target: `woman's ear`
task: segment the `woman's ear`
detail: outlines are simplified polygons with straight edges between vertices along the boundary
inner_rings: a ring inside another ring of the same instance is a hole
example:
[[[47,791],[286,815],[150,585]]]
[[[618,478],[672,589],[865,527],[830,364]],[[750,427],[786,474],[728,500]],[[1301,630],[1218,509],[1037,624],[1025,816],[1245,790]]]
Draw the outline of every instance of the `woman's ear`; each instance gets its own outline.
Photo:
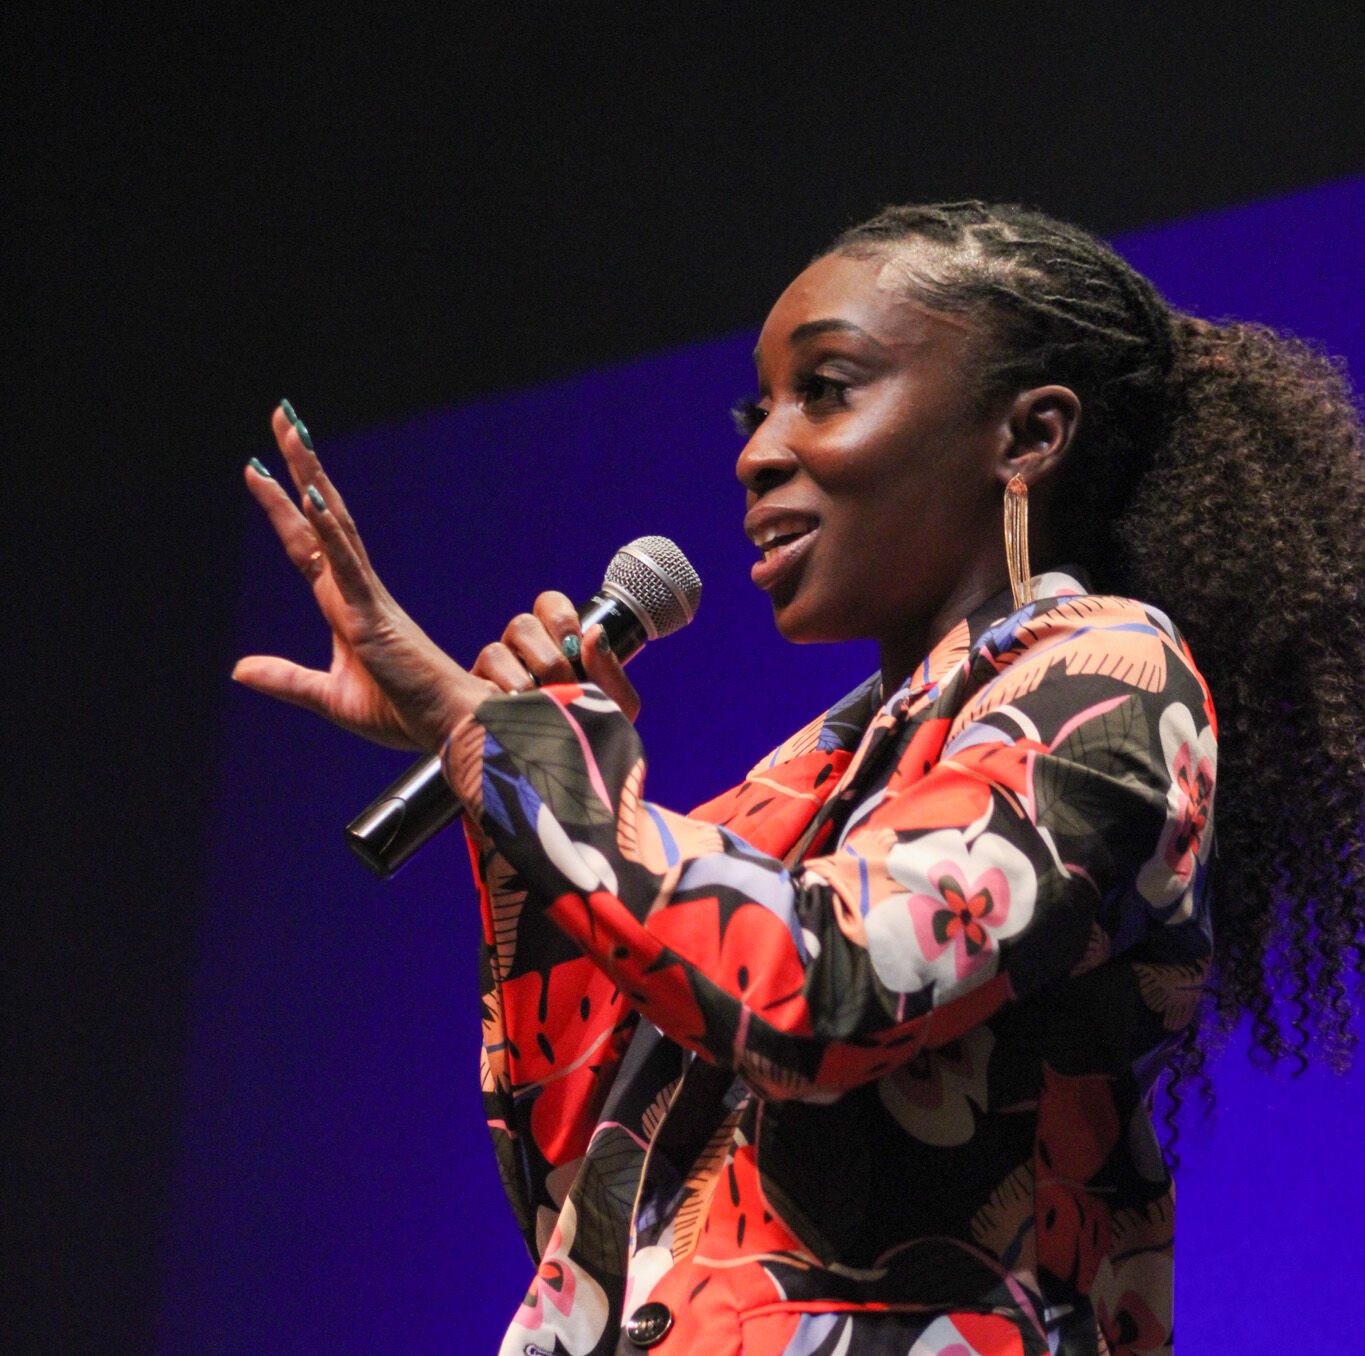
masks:
[[[1016,474],[1021,475],[1031,488],[1052,474],[1060,465],[1073,441],[1081,419],[1081,402],[1069,387],[1058,385],[1048,385],[1021,392],[1013,402],[1008,415],[1009,437],[997,470],[1001,480],[1006,482]]]

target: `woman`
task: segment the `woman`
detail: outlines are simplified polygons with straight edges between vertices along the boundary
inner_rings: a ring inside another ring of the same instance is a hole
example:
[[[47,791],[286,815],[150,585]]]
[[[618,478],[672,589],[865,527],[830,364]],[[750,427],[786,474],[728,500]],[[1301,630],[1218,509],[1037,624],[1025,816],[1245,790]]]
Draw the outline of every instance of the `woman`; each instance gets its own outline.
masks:
[[[1362,916],[1361,531],[1365,501],[1359,424],[1336,370],[1305,348],[1250,326],[1215,327],[1169,311],[1148,283],[1085,233],[1024,210],[964,203],[889,210],[841,237],[790,285],[766,320],[756,354],[761,398],[741,408],[746,524],[780,632],[794,641],[876,638],[881,672],[762,761],[741,786],[682,818],[645,803],[633,688],[561,594],[547,594],[466,672],[434,647],[381,587],[344,507],[287,406],[273,420],[303,511],[255,464],[246,479],[312,587],[337,641],[330,673],[254,656],[234,676],[379,741],[444,751],[446,773],[465,804],[485,913],[485,1095],[507,1192],[540,1267],[503,1347],[506,1352],[1069,1353],[1170,1349],[1171,1182],[1149,1122],[1150,1090],[1163,1064],[1198,1075],[1200,1007],[1216,1034],[1249,1009],[1260,1051],[1303,1058],[1314,1032],[1338,1062],[1350,1052],[1346,990]],[[1290,1017],[1281,1019],[1265,967],[1288,960]],[[1211,838],[1216,766],[1220,846]]]

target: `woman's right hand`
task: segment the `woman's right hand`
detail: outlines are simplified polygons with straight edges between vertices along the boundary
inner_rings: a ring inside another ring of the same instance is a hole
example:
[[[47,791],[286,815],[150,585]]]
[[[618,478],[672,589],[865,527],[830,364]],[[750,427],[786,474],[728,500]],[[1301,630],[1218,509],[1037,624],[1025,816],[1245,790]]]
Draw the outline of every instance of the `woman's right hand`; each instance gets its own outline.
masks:
[[[536,597],[532,612],[516,615],[505,628],[501,640],[484,647],[470,671],[506,692],[525,692],[541,685],[580,681],[571,662],[577,657],[588,680],[598,685],[634,723],[641,706],[640,697],[617,658],[607,648],[601,626],[593,625],[584,634],[575,607],[565,594],[549,590]]]
[[[272,428],[299,497],[297,503],[255,458],[244,474],[250,492],[264,510],[291,561],[307,581],[332,634],[332,658],[328,669],[312,669],[281,656],[251,655],[239,660],[232,673],[235,680],[265,695],[303,707],[362,737],[393,747],[436,750],[458,718],[474,709],[493,686],[472,676],[435,645],[389,593],[374,570],[354,522],[340,494],[323,469],[306,429],[285,401],[272,415]]]

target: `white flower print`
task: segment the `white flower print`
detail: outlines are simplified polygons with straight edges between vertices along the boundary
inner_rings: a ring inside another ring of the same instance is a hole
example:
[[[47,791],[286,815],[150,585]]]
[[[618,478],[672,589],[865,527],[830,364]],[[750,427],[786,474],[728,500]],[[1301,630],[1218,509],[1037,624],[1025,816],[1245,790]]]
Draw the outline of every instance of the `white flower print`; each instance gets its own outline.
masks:
[[[867,944],[875,972],[895,992],[912,993],[934,983],[936,1006],[975,988],[997,972],[1000,942],[1025,928],[1033,916],[1038,882],[1027,855],[999,835],[984,832],[971,843],[960,829],[937,830],[893,847],[885,859],[889,875],[907,891],[888,897],[873,907],[866,918]]]
[[[605,1292],[592,1275],[569,1257],[578,1224],[573,1201],[568,1199],[560,1212],[558,1224],[537,1270],[535,1281],[508,1329],[500,1349],[500,1356],[521,1356],[528,1348],[556,1351],[556,1342],[573,1356],[584,1356],[595,1348],[605,1330],[610,1308]]]
[[[1155,852],[1137,874],[1137,889],[1144,899],[1155,908],[1165,909],[1186,894],[1198,864],[1206,860],[1211,846],[1211,830],[1216,761],[1216,743],[1212,726],[1205,724],[1200,728],[1188,707],[1175,702],[1162,713],[1159,731],[1168,780],[1167,817]],[[1176,910],[1184,918],[1189,910]]]
[[[920,1051],[915,1057],[892,1070],[876,1084],[880,1102],[907,1134],[918,1140],[942,1147],[966,1144],[977,1128],[973,1105],[984,1110],[987,1105],[989,1059],[996,1040],[990,1026],[980,1024],[959,1040],[935,1049]]]

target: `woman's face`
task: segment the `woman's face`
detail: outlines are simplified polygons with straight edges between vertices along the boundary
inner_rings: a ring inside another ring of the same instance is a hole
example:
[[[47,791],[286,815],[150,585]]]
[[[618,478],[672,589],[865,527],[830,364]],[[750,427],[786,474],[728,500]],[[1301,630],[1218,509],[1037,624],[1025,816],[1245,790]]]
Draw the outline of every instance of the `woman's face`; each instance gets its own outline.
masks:
[[[810,266],[783,293],[767,318],[755,353],[761,398],[748,412],[749,437],[736,472],[747,489],[746,533],[763,554],[751,576],[771,597],[778,629],[793,641],[825,641],[869,637],[882,642],[884,670],[905,649],[905,672],[971,603],[1000,587],[1005,579],[1001,541],[1001,457],[1010,437],[1004,412],[982,414],[974,406],[967,377],[969,320],[928,310],[906,295],[906,268],[914,266],[913,247],[890,260],[828,255]]]

